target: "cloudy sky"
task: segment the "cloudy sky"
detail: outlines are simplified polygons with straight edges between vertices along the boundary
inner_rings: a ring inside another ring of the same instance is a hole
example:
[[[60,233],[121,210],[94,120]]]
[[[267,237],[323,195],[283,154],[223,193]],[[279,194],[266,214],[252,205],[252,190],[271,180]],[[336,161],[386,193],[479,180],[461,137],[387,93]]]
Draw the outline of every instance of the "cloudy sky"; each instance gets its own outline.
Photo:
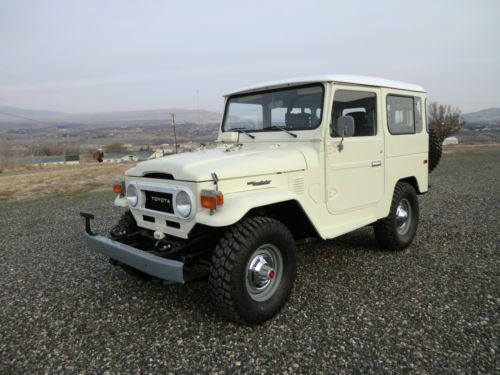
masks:
[[[263,1],[127,0],[45,1],[5,0],[0,3],[0,104],[29,108],[73,112],[84,112],[164,108],[196,108],[197,90],[201,108],[221,111],[223,102],[221,96],[232,89],[259,82],[290,77],[328,73],[372,75],[420,84],[428,90],[430,99],[454,105],[466,112],[500,105],[500,0],[453,1],[440,0],[422,1],[317,1],[313,0]]]

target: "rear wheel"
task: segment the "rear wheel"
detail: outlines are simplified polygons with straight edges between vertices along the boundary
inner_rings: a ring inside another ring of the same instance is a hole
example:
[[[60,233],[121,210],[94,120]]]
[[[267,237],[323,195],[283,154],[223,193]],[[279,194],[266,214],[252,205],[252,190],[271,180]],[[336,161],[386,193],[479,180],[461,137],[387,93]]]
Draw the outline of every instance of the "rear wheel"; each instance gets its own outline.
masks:
[[[395,188],[392,201],[389,216],[376,222],[374,226],[374,230],[376,238],[379,244],[383,249],[392,250],[400,250],[404,249],[410,245],[414,238],[418,227],[419,213],[418,197],[412,185],[404,182],[398,182]]]
[[[251,217],[244,220],[232,227],[224,234],[214,252],[209,277],[209,283],[215,307],[224,318],[234,321],[251,324],[261,323],[271,318],[282,308],[289,296],[295,279],[296,271],[296,251],[294,239],[286,226],[274,219],[263,217]]]

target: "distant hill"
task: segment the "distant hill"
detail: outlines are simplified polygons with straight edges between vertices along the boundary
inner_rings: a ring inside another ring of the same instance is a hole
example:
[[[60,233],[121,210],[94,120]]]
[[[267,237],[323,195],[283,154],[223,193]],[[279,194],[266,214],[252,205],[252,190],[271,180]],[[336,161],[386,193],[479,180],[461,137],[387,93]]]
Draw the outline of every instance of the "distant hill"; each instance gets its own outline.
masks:
[[[177,109],[156,109],[152,110],[125,111],[113,112],[84,113],[78,114],[69,114],[61,117],[58,119],[71,122],[93,123],[102,122],[114,122],[153,121],[171,121],[171,114],[174,113],[175,115],[176,122],[181,123],[189,122],[196,123],[199,117],[200,122],[218,122],[221,118],[221,113],[205,110]]]
[[[160,122],[171,121],[171,114],[174,113],[177,123],[195,123],[199,122],[206,123],[219,122],[222,115],[217,112],[204,110],[180,109],[163,109],[107,112],[87,113],[66,113],[50,111],[44,111],[25,109],[9,106],[4,106],[0,105],[0,124],[31,124],[36,125],[37,121],[42,125],[49,123],[50,124],[110,124],[124,122],[130,123],[137,122]]]
[[[51,111],[25,109],[11,106],[0,105],[0,124],[30,124],[35,125],[38,120],[42,125],[47,123],[56,125],[61,124],[91,124],[95,125],[104,124],[128,123],[167,122],[171,122],[171,114],[175,113],[177,123],[197,123],[198,119],[202,123],[215,123],[221,121],[222,113],[206,110],[178,109],[161,109],[86,113],[67,113]],[[467,113],[462,115],[468,125],[480,125],[496,127],[500,127],[500,108],[488,108],[477,112]]]
[[[468,124],[478,124],[487,125],[500,126],[500,108],[491,108],[482,110],[476,112],[468,113],[462,115],[467,125]]]

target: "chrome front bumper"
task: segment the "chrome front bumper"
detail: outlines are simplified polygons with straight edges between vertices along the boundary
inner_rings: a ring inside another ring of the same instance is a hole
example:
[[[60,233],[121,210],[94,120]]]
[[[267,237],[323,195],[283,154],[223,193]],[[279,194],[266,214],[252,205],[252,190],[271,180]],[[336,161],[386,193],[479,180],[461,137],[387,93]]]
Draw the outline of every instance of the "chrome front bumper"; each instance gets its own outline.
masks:
[[[87,214],[80,215],[86,218],[86,232],[85,236],[88,247],[92,250],[105,255],[110,258],[155,277],[161,279],[180,283],[184,283],[184,263],[176,260],[166,259],[139,249],[124,244],[94,233],[90,229],[90,220],[93,219],[93,215]]]

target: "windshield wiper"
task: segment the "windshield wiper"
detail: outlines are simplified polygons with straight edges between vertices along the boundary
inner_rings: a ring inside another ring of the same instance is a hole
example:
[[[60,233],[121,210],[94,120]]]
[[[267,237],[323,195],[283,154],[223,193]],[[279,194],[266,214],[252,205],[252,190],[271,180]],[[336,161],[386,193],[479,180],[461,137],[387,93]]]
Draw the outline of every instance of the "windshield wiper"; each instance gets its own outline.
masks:
[[[278,129],[284,132],[285,132],[295,138],[297,137],[297,134],[291,132],[284,127],[275,125],[269,127],[266,129]]]
[[[253,139],[255,139],[255,136],[251,134],[244,128],[231,128],[233,129],[228,129],[228,131],[235,131],[239,133],[242,133],[248,136]]]

